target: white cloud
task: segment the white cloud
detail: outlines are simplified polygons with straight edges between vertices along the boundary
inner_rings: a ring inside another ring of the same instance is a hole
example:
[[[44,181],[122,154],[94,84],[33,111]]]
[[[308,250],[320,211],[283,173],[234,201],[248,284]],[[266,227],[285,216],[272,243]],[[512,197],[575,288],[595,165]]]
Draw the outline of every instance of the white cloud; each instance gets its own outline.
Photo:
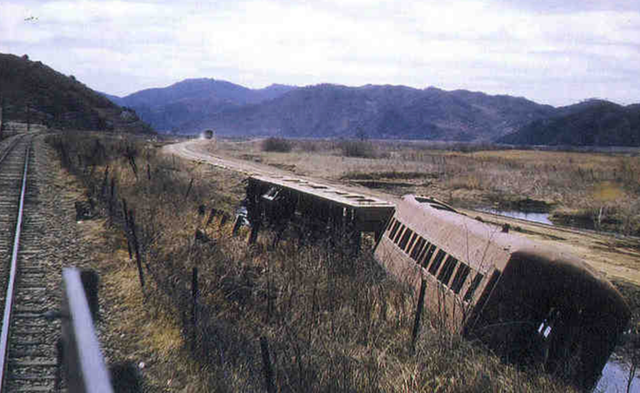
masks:
[[[489,87],[492,92],[525,95],[530,88],[536,95],[529,97],[544,102],[562,103],[571,92],[602,91],[612,79],[637,78],[638,47],[635,43],[640,33],[640,13],[626,6],[620,10],[597,1],[572,2],[556,6],[546,0],[515,5],[493,0],[417,1],[324,0],[300,2],[287,0],[197,1],[152,1],[22,0],[5,0],[0,5],[0,51],[18,54],[26,53],[66,73],[72,73],[89,85],[112,93],[125,94],[154,84],[167,85],[188,77],[212,77],[259,87],[270,83],[308,84],[326,82],[349,84],[385,83],[481,90]],[[631,88],[620,89],[618,101],[640,101]],[[24,20],[30,16],[39,18],[30,22]],[[123,82],[116,87],[118,77]]]

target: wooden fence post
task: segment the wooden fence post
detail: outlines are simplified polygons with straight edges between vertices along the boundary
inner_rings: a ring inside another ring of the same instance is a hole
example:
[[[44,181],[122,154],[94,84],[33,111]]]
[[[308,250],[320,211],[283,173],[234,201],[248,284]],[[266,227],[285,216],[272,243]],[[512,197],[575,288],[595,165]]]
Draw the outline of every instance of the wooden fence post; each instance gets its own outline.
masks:
[[[196,346],[197,330],[197,303],[199,294],[198,283],[198,268],[193,266],[192,275],[192,313],[191,317],[192,329],[192,350],[195,350]]]
[[[110,192],[110,194],[108,202],[109,218],[110,226],[113,222],[114,210],[115,189],[115,177],[113,177],[111,181]]]
[[[217,210],[214,208],[211,209],[211,210],[205,226],[209,226],[211,224],[217,213]]]
[[[106,188],[108,183],[109,167],[110,166],[106,166],[105,170],[102,184],[101,189],[101,197],[105,198],[104,197],[106,192]]]
[[[424,297],[426,289],[426,280],[423,278],[421,278],[421,284],[418,302],[412,335],[412,339],[411,348],[413,352],[415,349],[415,345],[419,331],[421,317],[424,305]]]
[[[112,177],[110,185],[110,199],[114,199],[115,193],[115,184],[116,182],[115,177]]]
[[[239,214],[236,218],[232,232],[232,235],[235,236],[237,235],[241,225],[242,225],[242,221],[243,219]]]
[[[194,182],[194,178],[191,178],[187,191],[186,191],[184,199],[186,200],[188,197],[192,188],[193,182]]]
[[[133,242],[133,245],[136,256],[136,261],[142,290],[144,288],[144,276],[142,268],[142,263],[140,254],[138,241],[135,229],[135,218],[133,210],[129,210],[129,214],[128,215],[130,220],[129,225]]]
[[[268,339],[264,336],[260,338],[260,342],[263,364],[263,368],[267,390],[268,393],[272,393],[275,391],[273,381],[273,373],[270,358],[268,346]]]
[[[131,242],[131,238],[129,228],[129,220],[127,207],[126,200],[125,198],[122,198],[123,211],[124,223],[124,229],[127,242],[128,252],[130,261],[132,259],[133,259],[132,253]]]
[[[220,227],[223,227],[225,225],[229,218],[228,214],[225,212],[223,212],[220,222]]]

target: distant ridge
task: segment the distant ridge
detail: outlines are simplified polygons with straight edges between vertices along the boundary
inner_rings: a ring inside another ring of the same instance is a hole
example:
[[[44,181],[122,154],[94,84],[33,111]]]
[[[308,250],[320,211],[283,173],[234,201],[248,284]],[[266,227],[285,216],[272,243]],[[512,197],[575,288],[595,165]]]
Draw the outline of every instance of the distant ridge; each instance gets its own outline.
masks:
[[[550,116],[555,108],[539,104],[521,97],[495,96],[462,90],[449,92],[435,88],[417,89],[404,86],[372,85],[353,87],[329,84],[301,87],[273,85],[263,89],[249,89],[229,82],[210,79],[188,79],[164,88],[143,90],[125,97],[112,99],[120,104],[131,107],[158,130],[182,133],[196,133],[211,127],[223,135],[273,135],[291,137],[351,137],[364,134],[372,138],[452,140],[457,141],[489,141],[514,131],[533,120]]]
[[[25,55],[0,54],[0,100],[3,104],[5,121],[40,123],[51,127],[130,132],[153,132],[148,122],[161,131],[191,134],[210,128],[220,135],[279,136],[286,137],[411,139],[502,143],[516,145],[618,146],[640,147],[640,103],[624,106],[603,100],[591,99],[573,105],[557,108],[536,103],[525,98],[461,90],[447,91],[432,87],[417,89],[404,86],[370,85],[356,87],[328,84],[300,87],[275,84],[262,89],[251,89],[225,81],[206,78],[188,79],[164,88],[147,89],[122,97],[95,92],[72,76],[63,75],[39,61],[32,61]]]
[[[147,89],[122,98],[110,96],[114,102],[135,109],[143,119],[159,130],[185,134],[199,133],[205,129],[214,129],[218,135],[239,135],[324,138],[351,138],[355,136],[384,139],[409,139],[475,142],[492,142],[521,145],[624,146],[639,146],[640,104],[625,107],[602,100],[588,100],[573,105],[557,108],[536,103],[525,98],[505,95],[492,95],[464,90],[445,91],[434,87],[419,89],[404,86],[382,85],[367,85],[356,87],[331,84],[322,84],[302,87],[275,85],[262,89],[251,89],[225,81],[202,78],[185,80],[164,88]]]
[[[26,55],[21,57],[10,54],[0,54],[0,101],[4,101],[5,112],[4,116],[7,121],[16,121],[38,123],[57,128],[72,128],[82,130],[120,130],[128,132],[149,132],[153,131],[131,110],[125,110],[114,104],[98,93],[85,86],[74,77],[64,75],[38,61],[31,61]]]
[[[189,122],[197,122],[215,113],[225,110],[239,107],[250,104],[254,104],[277,97],[295,88],[291,86],[281,85],[272,85],[262,89],[251,89],[225,81],[205,78],[198,79],[188,79],[164,88],[157,88],[147,89],[122,97],[106,96],[119,105],[130,107],[136,110],[139,115],[156,129],[162,131],[178,130],[192,132],[196,132],[200,130],[185,130],[184,125]]]
[[[552,106],[541,105],[525,99],[506,96],[493,96],[461,90],[449,92],[432,87],[425,89],[417,89],[404,86],[370,85],[354,87],[326,84],[295,89],[274,99],[257,104],[218,112],[199,122],[188,123],[186,129],[214,128],[221,134],[235,134],[268,135],[294,137],[352,137],[365,134],[370,138],[391,139],[416,139],[462,141],[488,141],[514,131],[532,120],[549,116],[554,110]]]
[[[516,132],[499,139],[498,142],[519,145],[556,145],[579,146],[640,146],[640,104],[624,106],[602,100],[590,100],[585,102],[562,108],[558,108],[556,116],[549,118],[537,120],[525,126]]]

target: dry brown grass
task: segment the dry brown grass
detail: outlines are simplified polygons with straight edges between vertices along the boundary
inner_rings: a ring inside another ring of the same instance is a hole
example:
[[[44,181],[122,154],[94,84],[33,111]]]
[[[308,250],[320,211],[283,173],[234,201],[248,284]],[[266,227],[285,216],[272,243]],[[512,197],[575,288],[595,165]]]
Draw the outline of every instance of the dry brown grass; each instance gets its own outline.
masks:
[[[416,303],[412,293],[385,275],[367,251],[355,259],[344,247],[322,242],[302,246],[293,239],[284,240],[275,250],[269,250],[271,233],[266,230],[256,246],[246,246],[246,229],[237,237],[231,236],[231,221],[222,226],[220,215],[207,226],[209,209],[213,207],[229,212],[242,195],[241,180],[223,171],[155,155],[154,151],[134,141],[103,140],[107,154],[104,159],[91,165],[70,158],[66,165],[85,183],[89,196],[100,202],[107,221],[99,228],[104,246],[116,250],[114,257],[104,259],[104,278],[112,308],[107,328],[116,341],[126,345],[119,357],[148,360],[145,370],[147,391],[264,391],[259,337],[267,337],[277,392],[434,392],[510,392],[567,391],[567,387],[534,370],[523,371],[501,363],[483,347],[424,322],[415,353],[409,347]],[[128,258],[120,213],[108,214],[110,196],[101,190],[107,164],[110,169],[108,179],[115,178],[117,213],[123,197],[135,214],[146,279],[144,295],[140,289],[135,263]],[[69,153],[67,157],[85,156],[94,145],[93,139],[71,135],[56,142]],[[195,326],[191,318],[191,272],[198,267],[200,292]],[[136,148],[137,178],[126,153]],[[203,242],[193,239],[198,228],[211,240]],[[205,216],[198,214],[198,207],[203,204],[207,207]],[[146,176],[147,163],[151,169],[151,179]],[[236,182],[231,190],[222,188]]]
[[[257,141],[245,141],[238,143],[222,140],[210,149],[213,153],[239,158],[246,158],[276,167],[288,169],[297,174],[332,180],[350,180],[355,184],[382,189],[397,196],[409,193],[431,195],[457,205],[472,208],[492,208],[507,210],[522,208],[522,201],[532,200],[539,201],[552,214],[551,218],[559,222],[640,236],[640,155],[636,154],[496,149],[464,152],[453,146],[419,143],[368,142],[377,153],[369,158],[346,156],[339,147],[339,141],[292,141],[294,148],[290,153],[271,153],[262,151]]]

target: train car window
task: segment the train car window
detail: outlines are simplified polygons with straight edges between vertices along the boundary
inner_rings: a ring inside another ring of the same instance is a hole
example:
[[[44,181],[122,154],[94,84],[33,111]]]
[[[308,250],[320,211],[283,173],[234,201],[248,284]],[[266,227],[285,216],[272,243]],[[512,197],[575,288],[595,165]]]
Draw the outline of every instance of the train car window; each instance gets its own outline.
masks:
[[[439,269],[446,254],[443,250],[439,250],[436,256],[428,269],[429,273],[435,276]]]
[[[455,275],[452,283],[450,287],[454,292],[454,293],[458,294],[462,288],[469,274],[471,269],[465,263],[461,262]]]
[[[553,329],[554,325],[557,320],[560,320],[559,315],[560,317],[560,311],[552,307],[549,312],[547,317],[543,320],[538,328],[538,333],[543,339],[548,339]]]
[[[449,285],[448,284],[458,263],[457,259],[449,255],[445,262],[443,267],[438,275],[437,279],[445,285]]]
[[[423,243],[421,248],[417,254],[415,259],[417,264],[421,264],[427,251],[431,244],[430,242],[425,239],[423,239]]]
[[[407,228],[401,238],[399,245],[400,249],[405,250],[405,248],[410,238],[413,234],[413,232],[411,229]]]
[[[431,259],[436,249],[436,245],[429,243],[431,242],[427,242],[425,249],[424,255],[421,259],[422,263],[421,261],[422,266],[426,268],[428,266]]]
[[[395,219],[392,217],[389,221],[385,229],[385,232],[391,232],[393,227],[395,223]]]
[[[473,297],[475,292],[482,281],[484,277],[484,275],[480,273],[477,273],[474,278],[466,292],[464,297],[464,301],[468,301],[472,300]]]
[[[389,238],[392,239],[395,237],[400,226],[400,222],[398,222],[394,217],[394,221],[392,226],[390,226],[391,231],[390,232]]]
[[[416,261],[418,261],[418,258],[422,251],[424,247],[426,242],[424,238],[418,236],[418,238],[415,245],[411,251],[410,257]]]
[[[391,239],[397,244],[398,244],[400,239],[403,232],[407,228],[402,224],[400,224],[399,231],[398,229],[397,234]]]
[[[419,236],[415,233],[414,233],[409,242],[405,250],[407,252],[405,253],[410,253],[411,249],[415,242],[418,237]]]

